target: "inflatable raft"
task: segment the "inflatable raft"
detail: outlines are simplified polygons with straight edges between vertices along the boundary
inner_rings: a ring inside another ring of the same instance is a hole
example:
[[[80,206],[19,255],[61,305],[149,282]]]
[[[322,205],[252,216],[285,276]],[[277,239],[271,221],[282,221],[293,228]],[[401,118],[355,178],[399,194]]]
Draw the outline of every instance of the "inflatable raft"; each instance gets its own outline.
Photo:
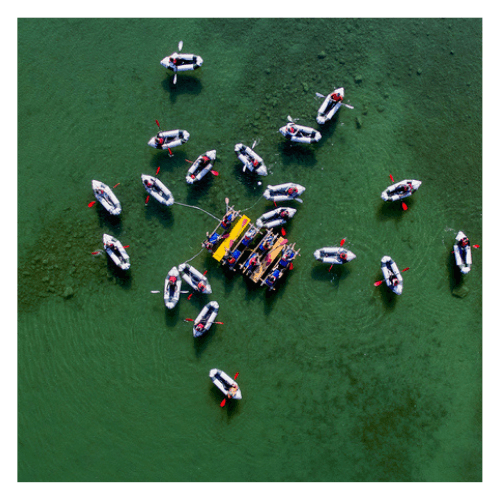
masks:
[[[333,264],[343,264],[352,260],[356,258],[356,255],[352,252],[341,247],[324,247],[319,249],[314,252],[314,257],[318,260],[324,263]]]
[[[193,163],[187,172],[186,181],[189,184],[193,184],[201,180],[207,173],[211,171],[213,167],[213,163],[216,158],[216,150],[210,150],[205,153],[197,158]]]
[[[289,207],[280,207],[269,212],[265,213],[258,218],[255,225],[259,228],[263,227],[270,228],[285,224],[286,222],[294,216],[297,210]]]
[[[322,137],[320,132],[310,127],[299,125],[293,122],[289,122],[287,125],[280,128],[279,131],[284,137],[289,139],[294,142],[305,143],[309,144],[318,142]]]
[[[115,265],[117,265],[120,269],[124,270],[128,270],[130,267],[130,259],[128,255],[120,241],[108,234],[103,234],[103,241],[104,249]]]
[[[306,188],[298,184],[292,183],[284,183],[286,184],[275,185],[277,186],[268,185],[263,195],[267,200],[278,202],[295,200],[301,202],[303,201],[299,197],[305,190]]]
[[[118,215],[121,213],[122,209],[121,205],[118,199],[109,186],[101,182],[96,180],[92,180],[92,188],[94,192],[95,197],[108,212],[113,215]]]
[[[158,149],[167,150],[174,147],[179,146],[184,143],[189,139],[190,135],[186,130],[176,129],[177,130],[162,131],[148,141],[148,145],[154,148]]]
[[[456,237],[456,243],[453,248],[456,264],[459,268],[462,274],[466,274],[470,272],[471,268],[472,262],[471,246],[469,240],[465,234],[460,230]]]
[[[161,65],[176,72],[187,71],[194,70],[198,68],[203,64],[203,60],[200,56],[192,54],[174,52],[160,61]]]
[[[165,306],[169,309],[173,309],[179,301],[181,289],[182,281],[180,277],[178,269],[174,266],[169,272],[166,277],[164,287],[164,298]]]
[[[213,291],[212,290],[207,278],[200,272],[192,266],[187,263],[183,263],[178,267],[179,273],[180,271],[182,277],[193,289],[202,293],[209,294]]]
[[[330,95],[326,96],[323,102],[318,111],[317,117],[316,119],[318,124],[323,124],[327,121],[331,120],[332,118],[341,107],[344,94],[344,88],[335,89]]]
[[[208,331],[211,327],[217,316],[219,308],[219,304],[215,301],[211,301],[203,307],[200,313],[196,318],[194,322],[193,331],[193,337],[199,337]]]
[[[403,279],[401,274],[396,264],[393,259],[389,256],[384,256],[381,261],[381,267],[386,284],[396,295],[401,295],[403,288]]]
[[[387,189],[382,192],[381,197],[384,201],[395,201],[400,200],[409,196],[412,194],[421,186],[422,182],[418,180],[404,180],[397,183],[390,185]]]
[[[237,383],[230,377],[226,373],[221,370],[215,368],[209,371],[209,376],[215,386],[217,386],[225,396],[231,399],[242,399],[241,391]],[[231,391],[231,394],[228,393]]]
[[[174,202],[174,198],[172,194],[168,188],[158,179],[154,176],[145,174],[142,174],[141,177],[144,187],[149,194],[161,204],[168,206],[171,206]]]
[[[234,150],[237,155],[238,159],[243,163],[243,173],[247,169],[251,172],[257,173],[258,175],[267,176],[268,174],[267,168],[264,163],[262,158],[258,155],[250,148],[240,143],[235,145]]]

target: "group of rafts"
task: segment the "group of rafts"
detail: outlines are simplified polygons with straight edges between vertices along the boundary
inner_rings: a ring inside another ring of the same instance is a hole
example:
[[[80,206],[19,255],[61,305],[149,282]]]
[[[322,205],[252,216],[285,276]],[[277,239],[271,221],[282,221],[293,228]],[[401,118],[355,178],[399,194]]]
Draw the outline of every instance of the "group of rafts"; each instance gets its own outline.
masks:
[[[238,269],[252,280],[273,290],[285,271],[293,267],[292,261],[299,255],[299,251],[285,239],[273,232],[273,228],[284,224],[295,215],[296,209],[289,207],[278,207],[260,216],[253,226],[249,218],[230,207],[215,229],[202,244],[224,266],[234,271]],[[203,293],[212,293],[207,277],[186,262],[177,267],[172,267],[165,280],[164,301],[167,308],[172,309],[178,303],[181,291],[181,277],[193,290]],[[288,123],[278,130],[283,136],[293,142],[309,144],[318,142],[321,138],[321,133],[313,128],[298,124],[288,115]],[[317,113],[316,122],[321,125],[332,119],[342,105],[352,108],[349,104],[343,103],[344,88],[337,88],[330,95],[315,94],[324,99]],[[150,147],[168,151],[187,142],[190,136],[189,131],[177,129],[159,132],[147,142]],[[176,52],[160,61],[163,66],[174,71],[174,85],[177,79],[177,72],[197,69],[204,63],[200,56]],[[243,172],[247,171],[264,176],[269,174],[262,158],[251,148],[240,143],[235,145],[234,150],[243,167]],[[273,202],[302,201],[299,197],[306,189],[302,186],[293,182],[274,186],[268,185],[263,197]],[[201,155],[193,162],[186,175],[186,182],[193,185],[212,171],[217,151],[211,150]],[[324,247],[314,251],[314,257],[323,263],[341,265],[353,260],[357,255],[342,246],[343,239],[339,247]],[[174,203],[174,197],[168,188],[155,176],[143,174],[141,179],[147,192],[162,205],[169,206]],[[384,256],[381,261],[381,268],[385,284],[396,294],[400,295],[403,290],[403,278],[395,261],[389,256]],[[92,185],[96,198],[111,215],[121,214],[121,203],[108,185],[93,179]],[[404,180],[389,186],[380,197],[385,201],[397,202],[413,194],[422,185],[420,180]],[[461,230],[457,235],[453,251],[457,265],[462,274],[470,272],[472,261],[470,241]],[[130,269],[130,259],[121,242],[109,235],[103,234],[104,249],[115,265],[124,270]],[[219,310],[219,304],[214,300],[205,305],[193,324],[193,336],[198,337],[207,332],[214,323]],[[214,369],[210,373],[210,378],[228,398],[241,399],[241,392],[233,379],[220,370]],[[180,41],[179,50],[183,47]]]

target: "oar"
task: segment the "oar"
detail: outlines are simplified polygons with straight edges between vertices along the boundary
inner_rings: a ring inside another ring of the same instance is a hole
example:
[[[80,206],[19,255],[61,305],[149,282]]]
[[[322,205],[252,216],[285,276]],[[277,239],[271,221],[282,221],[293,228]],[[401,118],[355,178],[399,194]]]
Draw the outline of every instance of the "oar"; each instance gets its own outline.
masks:
[[[282,236],[286,236],[286,232],[284,228],[282,226],[281,231]]]
[[[408,209],[408,205],[407,207],[406,203],[402,202],[402,208],[405,212]],[[390,178],[393,183],[394,183],[394,180],[392,175],[390,173]]]
[[[161,132],[161,128],[158,120],[156,119],[155,121],[157,125]]]
[[[220,407],[224,407],[226,403],[226,398],[224,398],[220,405]],[[236,380],[239,374],[239,372],[237,372],[234,377],[234,380]]]
[[[386,279],[379,281],[378,281],[374,283],[374,287],[375,285],[376,287],[382,284],[385,280]],[[406,268],[401,271],[402,272],[404,272],[410,269],[409,267]]]
[[[218,176],[219,174],[220,173],[214,170],[209,171],[215,176]]]
[[[173,83],[175,86],[177,79],[177,68],[175,67],[174,74]],[[181,40],[178,45],[178,49],[179,51],[182,50],[183,45],[183,41]]]
[[[113,189],[117,187],[117,186],[121,184],[119,183],[118,183],[114,185],[113,188]]]
[[[103,250],[98,250],[90,253],[92,253],[92,255],[98,255],[102,254]]]
[[[96,202],[96,200],[92,201],[88,204],[88,207],[92,207]]]
[[[189,318],[185,318],[184,321],[187,322],[193,322],[196,320]],[[219,324],[223,325],[225,323],[218,321],[212,322],[215,324]],[[205,322],[202,319],[201,323]]]
[[[346,238],[343,238],[340,243],[341,248],[342,247],[346,240]],[[328,272],[330,272],[334,264],[332,264],[329,269]]]
[[[476,248],[480,248],[480,245],[473,245],[473,248],[478,249]]]
[[[183,45],[183,41],[181,41],[183,40],[179,41],[178,48],[179,51],[182,50]]]

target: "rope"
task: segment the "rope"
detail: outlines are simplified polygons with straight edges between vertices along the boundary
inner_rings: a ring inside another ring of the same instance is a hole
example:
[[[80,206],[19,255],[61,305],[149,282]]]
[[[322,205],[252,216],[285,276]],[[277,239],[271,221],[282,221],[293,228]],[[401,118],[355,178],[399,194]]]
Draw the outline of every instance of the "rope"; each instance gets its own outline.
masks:
[[[174,204],[176,204],[192,208],[200,210],[205,213],[209,215],[215,219],[219,222],[221,222],[221,220],[212,214],[199,207],[185,204],[178,202],[174,202]]]
[[[202,248],[198,253],[188,260],[187,260],[183,263],[187,263],[189,262],[195,258],[201,253],[202,253],[204,249]]]
[[[257,201],[250,207],[243,209],[242,212],[244,212],[251,209],[252,208],[259,202],[264,195],[261,195],[261,197],[259,197]]]

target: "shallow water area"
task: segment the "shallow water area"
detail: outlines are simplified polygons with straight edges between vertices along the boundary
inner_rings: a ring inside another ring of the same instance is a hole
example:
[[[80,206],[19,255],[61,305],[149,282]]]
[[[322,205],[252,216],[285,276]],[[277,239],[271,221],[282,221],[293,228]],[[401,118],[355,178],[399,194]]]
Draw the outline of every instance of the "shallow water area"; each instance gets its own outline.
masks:
[[[205,19],[19,19],[19,137],[29,135],[37,147],[19,143],[18,270],[18,481],[263,481],[267,482],[426,481],[481,481],[482,249],[474,250],[472,271],[466,277],[457,273],[451,252],[456,233],[462,229],[473,244],[482,244],[481,19],[211,19],[209,31]],[[217,223],[209,214],[178,204],[166,208],[147,198],[140,176],[157,172],[178,203],[196,206],[221,218],[227,202],[253,220],[275,206],[261,197],[267,185],[294,181],[306,187],[294,218],[284,226],[287,238],[301,250],[293,268],[273,293],[256,286],[237,273],[225,272],[200,245]],[[173,311],[166,310],[160,291],[170,268],[194,257],[189,263],[206,273],[214,292],[210,295],[184,294]],[[184,51],[202,55],[205,64],[194,72],[179,73],[176,85],[159,60],[175,51],[181,39]],[[222,397],[207,375],[214,366],[238,378],[244,399],[219,407]],[[278,131],[288,117],[321,131],[323,139],[315,145],[289,144]],[[217,149],[216,174],[191,187],[184,181],[189,163],[209,149]],[[169,154],[146,146],[157,130],[156,119],[163,129],[187,129],[190,140]],[[131,271],[119,273],[100,250],[105,232],[129,246]],[[373,283],[382,279],[380,259],[389,254],[404,271],[404,292],[400,297]],[[235,143],[253,145],[270,170],[266,178],[246,174],[233,151]],[[98,203],[91,208],[93,178],[112,186],[124,209],[119,217],[109,216]],[[382,202],[380,194],[390,184],[393,179],[420,179],[423,185],[405,204]],[[343,85],[346,104],[331,121],[320,127],[315,120],[321,97]],[[316,248],[339,245],[341,238],[357,258],[346,265],[330,267],[313,259]],[[218,321],[206,336],[194,340],[191,321],[211,299],[220,302]]]

